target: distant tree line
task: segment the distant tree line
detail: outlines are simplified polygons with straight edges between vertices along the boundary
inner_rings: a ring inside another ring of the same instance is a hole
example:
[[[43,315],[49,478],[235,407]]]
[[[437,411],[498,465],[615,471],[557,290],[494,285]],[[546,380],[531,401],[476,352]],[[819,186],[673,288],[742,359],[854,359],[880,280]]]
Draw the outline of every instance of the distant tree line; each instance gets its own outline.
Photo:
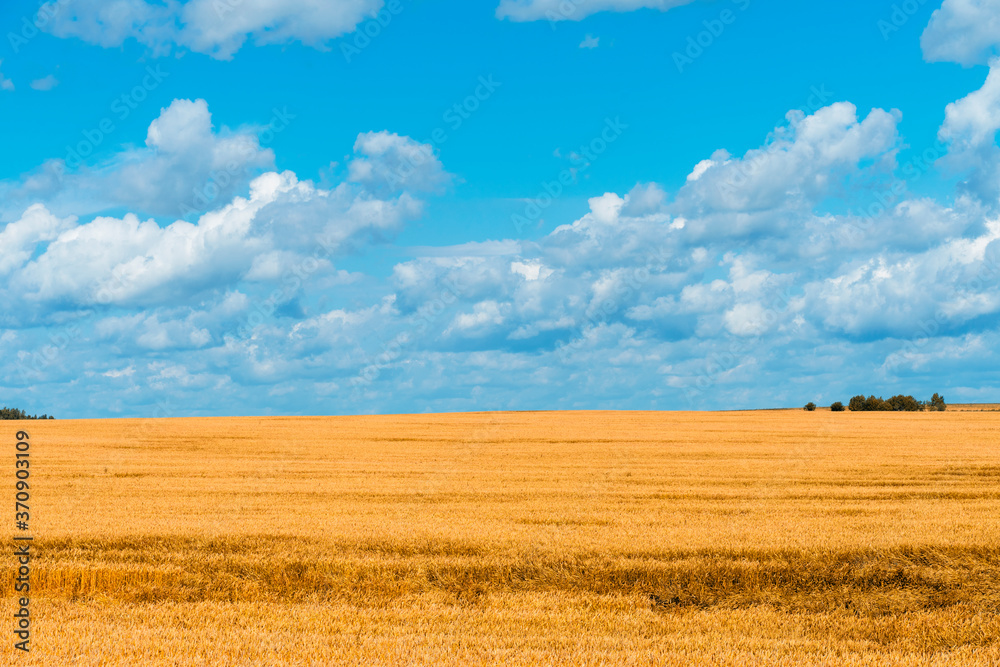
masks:
[[[40,416],[37,415],[33,416],[20,409],[3,407],[0,411],[0,420],[25,420],[48,419],[54,419],[54,417],[44,414]]]
[[[841,402],[835,402],[829,408],[834,412],[842,412],[848,409],[853,412],[872,411],[907,411],[912,412],[928,410],[933,411],[945,411],[947,407],[943,396],[935,393],[930,401],[920,401],[909,395],[898,395],[885,399],[871,395],[867,397],[860,395],[853,397],[846,408]],[[817,407],[815,403],[811,402],[806,405],[804,409],[808,411],[815,411]]]

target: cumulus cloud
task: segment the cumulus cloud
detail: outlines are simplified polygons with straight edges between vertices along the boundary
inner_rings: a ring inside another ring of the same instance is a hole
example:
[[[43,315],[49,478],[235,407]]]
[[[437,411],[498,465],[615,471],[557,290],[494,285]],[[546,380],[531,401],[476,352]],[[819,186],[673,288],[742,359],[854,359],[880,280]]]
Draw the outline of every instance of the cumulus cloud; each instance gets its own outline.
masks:
[[[946,118],[939,134],[940,139],[951,143],[960,150],[974,150],[986,144],[993,144],[997,130],[1000,129],[1000,58],[991,62],[991,68],[985,83],[981,89],[946,107]]]
[[[1000,149],[996,142],[996,135],[1000,127],[1000,58],[995,58],[991,63],[990,71],[982,88],[947,106],[945,120],[939,131],[939,139],[948,144],[948,156],[942,161],[946,166],[968,175],[968,185],[971,191],[984,200],[995,202],[1000,192]]]
[[[701,219],[706,233],[717,233],[722,225],[730,234],[754,230],[756,225],[773,226],[775,221],[765,214],[779,210],[808,207],[843,188],[846,179],[862,178],[864,174],[860,167],[863,162],[875,163],[868,171],[895,167],[895,150],[899,142],[897,130],[900,114],[876,109],[861,121],[853,104],[842,102],[819,109],[810,116],[795,110],[787,115],[788,125],[776,128],[767,145],[749,151],[741,158],[734,158],[724,149],[696,165],[678,194],[678,210],[688,219]]]
[[[130,149],[94,172],[84,169],[64,175],[59,187],[48,193],[19,182],[2,184],[1,189],[18,196],[6,199],[7,212],[17,211],[18,200],[34,201],[0,229],[0,274],[5,278],[0,293],[28,309],[24,316],[89,308],[156,308],[179,304],[200,295],[212,300],[242,284],[259,291],[279,281],[301,285],[307,276],[318,284],[335,285],[350,282],[350,277],[331,264],[336,257],[392,238],[406,222],[422,215],[421,190],[442,185],[448,177],[429,147],[393,133],[372,133],[359,135],[351,171],[355,177],[325,189],[292,173],[265,171],[248,182],[250,168],[271,166],[274,155],[262,149],[253,133],[215,133],[205,100],[176,100],[149,125],[144,149]],[[58,213],[63,209],[87,213],[88,205],[73,205],[75,192],[88,188],[121,207],[133,207],[145,213],[177,211],[177,203],[204,178],[211,182],[220,169],[234,174],[230,182],[217,183],[217,194],[191,222],[175,215],[168,225],[137,213],[88,218]],[[386,188],[378,179],[379,168],[387,164],[396,167],[412,154],[421,156],[420,169]],[[298,287],[292,287],[272,308],[288,315],[302,310],[296,303]],[[179,340],[174,333],[161,340],[149,334],[147,348]],[[155,317],[146,328],[156,329]]]
[[[54,216],[40,203],[28,208],[20,219],[5,226],[0,235],[0,276],[6,275],[27,262],[39,244],[55,240],[62,232],[75,226],[76,218],[60,219]]]
[[[646,8],[664,11],[693,2],[693,0],[502,0],[496,11],[497,18],[521,22],[539,20],[561,21],[566,20],[577,21],[599,12],[608,11],[626,12]]]
[[[127,316],[105,318],[96,325],[95,334],[102,341],[111,341],[126,348],[135,348],[137,352],[194,349],[203,348],[211,342],[211,334],[207,329],[198,326],[197,317],[190,315],[182,319],[165,319],[161,322],[161,317],[168,317],[157,313],[151,315],[139,314]],[[109,377],[126,377],[134,374],[134,366],[122,371],[112,370],[105,374]]]
[[[256,45],[281,44],[297,41],[320,49],[332,39],[352,31],[365,19],[376,15],[383,5],[383,0],[338,0],[334,2],[319,2],[313,0],[171,0],[163,4],[137,0],[76,0],[57,13],[47,29],[58,37],[74,37],[106,47],[119,46],[131,38],[158,54],[164,54],[174,48],[187,49],[221,59],[230,59],[250,38]]]
[[[384,279],[338,270],[338,256],[389,239],[422,210],[422,193],[439,191],[451,179],[429,147],[386,131],[359,135],[342,183],[323,188],[289,173],[264,172],[243,191],[194,219],[163,225],[138,215],[101,216],[91,220],[60,214],[43,202],[25,209],[0,231],[0,298],[16,305],[18,320],[0,314],[0,354],[16,360],[9,376],[25,388],[85,377],[97,398],[132,396],[117,411],[139,413],[151,390],[191,410],[207,392],[218,398],[211,410],[231,413],[488,409],[690,407],[800,403],[799,375],[828,403],[859,391],[844,378],[877,376],[888,388],[905,373],[908,393],[936,381],[934,353],[945,354],[983,382],[1000,346],[1000,223],[987,204],[968,196],[945,202],[906,194],[864,217],[852,212],[872,201],[886,179],[902,178],[896,159],[898,114],[877,110],[860,119],[854,106],[841,102],[808,115],[796,113],[741,158],[718,152],[695,165],[675,190],[644,182],[625,192],[595,193],[577,219],[536,240],[507,239],[412,250]],[[171,154],[220,140],[196,102],[185,102],[149,126],[147,151]],[[991,142],[992,97],[957,103],[947,116],[947,138],[956,150]],[[30,324],[57,321],[71,333],[53,344]],[[833,194],[845,196],[847,212],[821,210]],[[97,345],[112,352],[100,361],[82,353]],[[317,243],[333,250],[316,255]]]
[[[121,218],[101,217],[80,225],[55,219],[43,206],[31,207],[23,218],[3,230],[16,239],[17,252],[4,252],[3,263],[9,275],[8,288],[29,301],[70,302],[83,305],[119,304],[146,307],[178,301],[205,290],[235,283],[241,279],[273,280],[287,273],[314,247],[341,248],[354,236],[396,232],[403,221],[420,213],[420,206],[407,194],[385,201],[346,185],[325,191],[287,172],[265,174],[252,181],[250,194],[202,216],[195,224],[180,220],[164,227],[130,214]],[[47,241],[42,252],[28,261],[43,241]],[[261,268],[267,261],[274,264],[270,271]]]
[[[414,379],[417,367],[458,379],[475,354],[488,353],[512,363],[528,354],[539,373],[569,384],[581,376],[603,377],[628,395],[627,382],[615,374],[626,366],[649,381],[651,364],[663,384],[699,401],[728,392],[769,372],[787,377],[789,357],[843,367],[846,346],[876,367],[935,322],[935,335],[947,339],[973,327],[987,327],[1000,313],[995,287],[1000,278],[998,226],[975,200],[960,199],[951,207],[926,199],[905,196],[862,221],[850,213],[818,214],[812,210],[833,192],[870,199],[880,174],[895,179],[898,114],[877,110],[860,120],[853,106],[845,103],[819,110],[811,116],[791,113],[787,128],[778,128],[765,145],[738,159],[719,154],[700,164],[673,197],[655,184],[641,184],[625,195],[609,193],[590,199],[588,213],[535,242],[510,242],[504,245],[468,244],[398,264],[392,285],[398,310],[385,329],[409,331],[406,354],[391,355],[379,373]],[[734,236],[732,225],[759,214],[760,236]],[[718,192],[733,172],[742,176],[730,192]]]
[[[155,216],[182,217],[220,205],[246,186],[252,177],[273,166],[274,156],[270,148],[263,148],[254,129],[231,131],[226,128],[215,132],[206,100],[175,100],[150,124],[144,147],[124,150],[101,162],[92,165],[85,162],[85,156],[75,150],[65,159],[51,160],[21,181],[0,183],[4,201],[0,206],[0,219],[17,214],[28,204],[44,200],[53,212],[82,215],[122,207]]]
[[[1000,221],[991,223],[987,232],[977,238],[949,240],[924,252],[895,258],[883,254],[873,257],[838,275],[806,285],[807,302],[816,321],[833,330],[856,337],[915,336],[925,331],[935,334],[945,331],[954,331],[981,317],[1000,313],[1000,294],[994,289],[1000,274],[1000,241]]]
[[[991,58],[1000,54],[1000,0],[945,0],[941,7],[933,13],[930,22],[920,39],[925,58],[931,62],[947,61],[956,62],[966,66],[985,63]]]
[[[445,172],[432,147],[387,131],[362,133],[354,145],[355,153],[360,155],[349,162],[349,181],[363,184],[373,191],[392,192],[403,190],[418,192],[429,192],[438,191],[451,182],[452,176]]]

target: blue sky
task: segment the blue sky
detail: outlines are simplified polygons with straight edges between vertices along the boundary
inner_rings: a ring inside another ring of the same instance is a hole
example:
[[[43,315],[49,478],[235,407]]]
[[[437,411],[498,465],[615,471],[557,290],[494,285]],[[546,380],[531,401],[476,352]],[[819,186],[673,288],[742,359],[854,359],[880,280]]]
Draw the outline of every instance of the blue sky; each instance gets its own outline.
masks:
[[[708,409],[829,403],[861,392],[943,394],[951,401],[997,401],[1000,306],[1000,151],[995,140],[1000,124],[1000,0],[804,3],[752,0],[499,0],[491,3],[269,0],[63,0],[46,3],[16,0],[0,8],[0,294],[0,402],[67,417],[373,413],[518,409]]]

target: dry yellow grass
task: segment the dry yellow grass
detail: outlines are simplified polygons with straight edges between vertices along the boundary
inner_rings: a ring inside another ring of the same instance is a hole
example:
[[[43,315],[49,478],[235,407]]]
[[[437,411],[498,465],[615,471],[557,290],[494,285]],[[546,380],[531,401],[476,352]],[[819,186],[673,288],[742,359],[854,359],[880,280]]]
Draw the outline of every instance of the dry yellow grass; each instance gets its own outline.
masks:
[[[1000,411],[1000,404],[992,403],[983,403],[979,404],[963,404],[949,405],[948,409],[952,411],[959,411],[963,412],[968,411],[981,411],[985,412],[992,411]]]
[[[912,665],[1000,664],[1000,416],[988,413],[846,413],[779,411],[746,413],[518,413],[379,417],[27,422],[33,445],[33,525],[39,557],[33,573],[34,649],[30,657],[15,656],[8,640],[2,654],[24,665],[297,665],[639,664]],[[5,558],[2,591],[10,609],[12,558]]]

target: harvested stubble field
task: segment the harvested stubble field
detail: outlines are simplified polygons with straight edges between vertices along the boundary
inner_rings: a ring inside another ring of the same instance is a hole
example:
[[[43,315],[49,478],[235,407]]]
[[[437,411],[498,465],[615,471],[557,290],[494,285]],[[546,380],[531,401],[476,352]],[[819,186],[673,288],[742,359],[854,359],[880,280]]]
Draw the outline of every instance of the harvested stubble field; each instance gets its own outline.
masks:
[[[8,424],[10,442],[17,427],[31,433],[33,525],[38,559],[33,563],[33,652],[26,658],[3,646],[11,664],[67,666],[198,665],[1000,665],[1000,417],[989,413],[807,413],[800,410],[732,413],[514,413],[375,417],[72,421]],[[12,558],[5,558],[3,587],[7,609],[13,608]]]

